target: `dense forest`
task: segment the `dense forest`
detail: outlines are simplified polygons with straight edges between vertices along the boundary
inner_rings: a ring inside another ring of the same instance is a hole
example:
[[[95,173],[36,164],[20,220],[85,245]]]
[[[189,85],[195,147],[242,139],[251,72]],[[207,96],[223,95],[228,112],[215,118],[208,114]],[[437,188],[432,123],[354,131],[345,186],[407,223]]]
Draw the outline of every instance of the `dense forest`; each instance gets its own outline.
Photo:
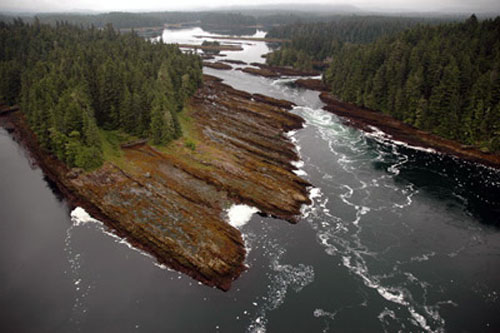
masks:
[[[166,24],[194,23],[209,27],[214,26],[224,27],[225,26],[233,27],[238,26],[255,26],[257,23],[255,17],[238,13],[224,12],[153,12],[141,13],[119,12],[111,12],[107,13],[97,14],[92,15],[88,14],[72,14],[58,13],[37,14],[36,18],[41,23],[55,25],[59,22],[66,22],[75,25],[86,27],[104,28],[110,24],[116,29],[129,29],[147,27],[157,27]],[[16,17],[8,16],[0,16],[0,20],[10,24]],[[34,17],[22,17],[23,20],[32,23],[35,19]]]
[[[335,16],[330,18],[328,22],[308,23],[299,23],[274,27],[266,36],[271,38],[290,39],[290,42],[268,56],[267,61],[269,65],[286,66],[292,66],[303,69],[312,69],[314,61],[322,61],[330,57],[347,43],[361,44],[372,42],[383,36],[393,35],[397,33],[419,24],[435,24],[446,20],[442,18],[423,18],[375,16]]]
[[[332,62],[324,77],[325,81],[339,99],[381,111],[416,127],[459,142],[478,146],[487,151],[500,151],[500,17],[479,22],[473,14],[465,23],[452,23],[435,26],[419,26],[392,37],[382,38],[373,43],[364,45],[346,45],[331,53]]]
[[[9,24],[0,23],[0,76],[0,99],[10,104],[19,103],[42,148],[54,154],[69,166],[90,169],[100,166],[103,161],[103,144],[107,132],[114,131],[141,138],[151,138],[154,144],[164,144],[182,135],[177,113],[182,110],[185,101],[202,83],[200,58],[193,54],[183,54],[177,46],[150,42],[133,34],[118,34],[110,25],[103,29],[83,29],[72,25],[59,23],[54,26],[41,24],[37,20],[32,24],[26,24],[18,19]]]

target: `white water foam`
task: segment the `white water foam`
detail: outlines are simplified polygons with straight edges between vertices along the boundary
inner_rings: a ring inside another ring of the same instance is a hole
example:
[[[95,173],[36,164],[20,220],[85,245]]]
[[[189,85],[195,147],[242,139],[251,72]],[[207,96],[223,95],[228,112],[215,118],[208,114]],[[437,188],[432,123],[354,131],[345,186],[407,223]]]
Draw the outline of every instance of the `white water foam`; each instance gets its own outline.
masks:
[[[312,125],[328,147],[339,167],[335,177],[325,177],[328,173],[319,166],[309,166],[320,174],[326,185],[335,188],[342,203],[353,210],[354,219],[332,215],[326,206],[328,198],[319,188],[311,191],[312,205],[303,211],[303,218],[308,221],[317,233],[317,240],[324,247],[327,254],[333,256],[340,256],[341,264],[351,273],[361,279],[362,283],[398,309],[405,309],[407,314],[400,317],[400,311],[388,309],[380,315],[379,319],[384,327],[389,318],[401,324],[408,320],[420,330],[431,332],[441,332],[444,328],[444,321],[439,314],[439,304],[428,306],[425,298],[419,302],[407,287],[408,283],[427,294],[428,283],[421,281],[414,275],[407,275],[396,266],[389,275],[393,277],[397,275],[407,278],[406,284],[397,284],[387,281],[390,277],[374,275],[371,271],[371,263],[377,260],[377,255],[363,244],[362,234],[364,218],[369,222],[372,213],[382,210],[393,212],[395,208],[404,208],[412,205],[412,198],[417,192],[411,184],[407,184],[402,188],[394,184],[393,177],[399,174],[401,166],[408,162],[409,158],[397,150],[397,145],[432,153],[435,151],[420,147],[415,147],[398,142],[392,142],[390,137],[375,127],[372,133],[364,133],[350,129],[340,123],[336,117],[321,110],[302,108],[300,113],[306,120],[308,125]],[[386,173],[373,178],[373,173],[362,173],[362,167],[370,167],[374,159],[386,162],[388,157],[391,164]],[[383,187],[395,194],[390,199],[402,198],[389,205],[384,205],[373,196],[371,188]],[[393,148],[389,154],[382,150],[375,150],[366,142],[365,137],[371,137]],[[418,257],[417,261],[429,259],[426,257]],[[365,179],[365,174],[371,177]],[[344,180],[338,182],[339,177]]]
[[[255,316],[247,328],[247,332],[256,333],[263,333],[267,331],[266,325],[268,324],[267,313],[280,307],[285,301],[286,296],[290,289],[298,293],[305,287],[314,281],[314,270],[312,266],[303,264],[294,265],[284,264],[280,262],[286,251],[283,247],[278,244],[275,239],[269,239],[265,238],[262,248],[265,248],[265,254],[270,260],[269,267],[272,273],[270,275],[270,282],[268,286],[268,292],[266,296],[261,298],[261,302],[253,302],[252,306],[258,306]]]
[[[234,204],[226,211],[228,219],[228,223],[234,227],[239,228],[243,226],[249,222],[253,214],[259,212],[257,208],[242,204],[237,204],[239,205]]]
[[[301,147],[298,143],[298,142],[297,138],[293,137],[296,135],[297,131],[295,130],[291,130],[285,134],[295,146],[297,152],[299,156],[299,160],[297,161],[292,161],[291,163],[295,168],[297,170],[293,170],[294,173],[299,176],[304,177],[308,175],[306,171],[303,168],[305,164],[301,157],[300,150],[301,152]]]
[[[313,315],[316,318],[321,318],[325,319],[326,327],[321,331],[324,333],[326,333],[330,331],[330,328],[329,321],[334,321],[336,316],[337,312],[329,312],[324,310],[320,308],[318,308],[314,310]]]
[[[82,226],[89,223],[93,223],[97,225],[98,229],[105,234],[113,238],[117,243],[125,245],[129,248],[147,257],[154,258],[153,256],[148,253],[141,250],[135,247],[126,240],[107,230],[102,222],[90,216],[84,209],[80,207],[76,207],[70,214],[73,223],[73,227],[77,227]],[[156,265],[157,267],[161,267],[161,265]]]
[[[391,135],[386,133],[382,131],[378,128],[374,126],[367,126],[373,132],[365,132],[365,135],[385,144],[390,143],[394,144],[398,146],[401,146],[415,150],[434,154],[439,153],[434,149],[430,148],[426,148],[418,146],[414,146],[404,142],[397,140],[393,139]]]

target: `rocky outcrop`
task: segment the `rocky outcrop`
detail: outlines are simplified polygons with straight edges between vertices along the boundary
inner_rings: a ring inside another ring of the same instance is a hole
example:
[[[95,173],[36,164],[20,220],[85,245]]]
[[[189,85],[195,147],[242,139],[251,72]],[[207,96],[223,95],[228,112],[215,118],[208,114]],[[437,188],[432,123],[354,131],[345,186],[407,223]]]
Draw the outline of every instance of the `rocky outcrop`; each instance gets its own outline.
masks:
[[[203,64],[204,67],[208,67],[221,70],[231,70],[232,68],[233,67],[229,65],[221,62],[212,62],[204,61]]]
[[[212,45],[206,45],[184,44],[178,44],[178,47],[198,50],[199,49],[205,51],[242,51],[243,49],[241,46],[232,44]]]
[[[322,74],[317,71],[307,71],[291,68],[293,67],[284,67],[270,66],[265,64],[257,63],[251,63],[251,65],[256,67],[246,67],[242,69],[237,69],[244,72],[254,75],[262,76],[270,78],[277,78],[283,76],[316,76]]]
[[[356,127],[368,132],[373,132],[373,126],[390,135],[392,139],[400,141],[416,146],[427,148],[431,148],[439,152],[456,156],[471,161],[476,162],[500,169],[500,155],[485,153],[477,149],[470,146],[465,146],[461,144],[418,129],[381,112],[376,111],[340,101],[330,94],[325,92],[320,94],[320,98],[326,105],[324,109],[344,118],[349,125]]]
[[[247,63],[243,61],[239,60],[227,59],[222,61],[228,63],[232,64],[243,65],[247,65]]]
[[[255,62],[250,65],[254,66],[267,70],[274,72],[282,76],[316,76],[321,75],[321,72],[314,70],[303,70],[295,68],[289,66],[285,67],[275,66],[271,66],[266,64],[258,63]]]
[[[286,111],[292,104],[233,89],[213,77],[205,76],[205,85],[193,98],[186,116],[185,132],[191,141],[189,145],[182,138],[163,148],[156,148],[144,143],[125,146],[121,163],[115,164],[108,162],[96,171],[69,170],[51,155],[42,152],[38,146],[34,134],[29,130],[21,113],[12,113],[0,118],[14,126],[14,135],[28,148],[46,175],[56,184],[72,206],[81,206],[135,246],[153,255],[159,262],[189,275],[205,284],[227,290],[244,269],[245,248],[240,232],[226,222],[225,210],[234,203],[242,203],[257,207],[262,213],[296,223],[302,205],[310,203],[306,189],[309,184],[294,173],[290,162],[298,158],[293,145],[284,135],[285,131],[301,128],[303,119]]]
[[[235,36],[237,37],[225,36],[212,36],[198,35],[193,37],[200,39],[210,38],[208,39],[227,40],[248,41],[257,41],[271,43],[285,43],[291,41],[287,39],[270,38],[250,37]]]
[[[252,75],[261,76],[269,78],[276,78],[280,77],[280,74],[274,72],[269,70],[265,69],[250,67],[246,67],[244,68],[239,68],[236,70],[240,70],[244,72]]]

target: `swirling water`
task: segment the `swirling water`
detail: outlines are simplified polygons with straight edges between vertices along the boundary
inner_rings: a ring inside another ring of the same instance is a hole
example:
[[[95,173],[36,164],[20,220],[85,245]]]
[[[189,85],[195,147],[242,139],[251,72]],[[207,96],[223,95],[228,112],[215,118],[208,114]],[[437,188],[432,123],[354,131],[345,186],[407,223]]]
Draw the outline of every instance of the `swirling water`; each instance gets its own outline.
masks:
[[[296,144],[301,156],[297,172],[314,185],[309,191],[314,204],[304,208],[301,220],[297,225],[255,215],[248,224],[239,224],[249,251],[247,262],[249,268],[227,293],[203,286],[179,273],[155,265],[153,260],[107,232],[103,226],[80,211],[69,212],[64,202],[43,178],[40,170],[32,167],[24,153],[4,130],[0,130],[0,216],[1,226],[0,323],[10,331],[42,331],[59,332],[76,331],[137,332],[176,331],[248,332],[340,332],[419,332],[470,331],[495,332],[500,330],[500,175],[498,171],[445,156],[412,149],[346,126],[334,115],[323,111],[317,93],[294,88],[289,78],[274,80],[251,76],[241,72],[206,69],[207,74],[217,75],[236,88],[294,101],[298,106],[292,111],[306,119],[306,128],[287,134]],[[259,51],[245,52],[227,58],[254,61],[268,48],[264,43],[252,42]]]

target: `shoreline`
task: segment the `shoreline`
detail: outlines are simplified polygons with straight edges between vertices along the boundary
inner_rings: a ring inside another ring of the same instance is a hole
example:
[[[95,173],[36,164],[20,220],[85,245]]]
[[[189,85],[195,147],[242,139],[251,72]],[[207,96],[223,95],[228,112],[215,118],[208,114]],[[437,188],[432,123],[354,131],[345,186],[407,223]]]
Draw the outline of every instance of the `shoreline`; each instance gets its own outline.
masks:
[[[327,92],[320,90],[320,98],[325,104],[323,109],[342,117],[348,125],[362,130],[369,133],[374,133],[377,129],[388,135],[388,139],[392,141],[400,141],[411,146],[420,147],[449,155],[497,169],[500,169],[500,155],[492,153],[486,153],[481,151],[475,147],[462,144],[416,128],[381,112],[358,106],[353,104],[340,101]]]
[[[120,238],[125,239],[127,243],[139,250],[151,255],[160,265],[165,265],[170,268],[185,274],[211,287],[217,287],[225,291],[229,290],[234,277],[225,278],[215,281],[207,278],[202,274],[187,268],[178,262],[167,257],[163,257],[154,246],[147,245],[134,238],[132,234],[122,227],[119,222],[107,216],[102,210],[89,200],[78,195],[71,190],[61,179],[60,175],[69,173],[71,171],[64,164],[53,157],[42,152],[39,147],[34,134],[28,127],[24,118],[20,113],[15,114],[10,114],[6,117],[0,117],[0,126],[6,128],[10,135],[28,154],[34,165],[38,166],[49,180],[56,185],[57,190],[61,192],[69,209],[69,213],[78,207],[82,208],[93,218],[102,222],[107,230]],[[234,272],[234,276],[238,277],[241,273],[247,269],[243,264]]]
[[[222,44],[218,46],[210,45],[206,45],[184,44],[177,44],[179,48],[185,48],[197,50],[210,51],[243,51],[242,47],[238,45],[228,44]]]
[[[200,39],[206,39],[227,40],[235,40],[254,41],[272,43],[283,43],[290,42],[290,40],[288,39],[268,38],[262,37],[263,38],[255,37],[251,37],[229,36],[218,36],[200,35],[196,35],[195,38]]]
[[[436,152],[456,157],[471,162],[478,163],[484,166],[496,169],[500,169],[500,155],[493,153],[486,153],[473,146],[465,145],[416,128],[379,111],[374,110],[341,101],[334,97],[329,91],[328,87],[319,79],[310,79],[298,79],[293,82],[297,87],[320,92],[319,97],[324,104],[323,109],[339,116],[343,119],[345,124],[368,133],[374,133],[379,130],[385,134],[384,140],[388,140],[396,143],[400,142],[408,145],[411,147],[418,147],[426,150],[430,149]]]
[[[76,173],[50,155],[40,150],[35,136],[28,127],[21,112],[14,112],[0,116],[0,123],[23,148],[64,196],[70,209],[80,206],[94,218],[101,221],[118,236],[127,240],[131,245],[155,257],[158,262],[208,285],[225,291],[229,290],[233,281],[245,270],[246,251],[241,232],[226,222],[225,210],[232,204],[245,204],[255,207],[263,214],[296,223],[302,206],[310,203],[307,193],[309,183],[293,173],[295,169],[291,163],[299,158],[285,132],[303,127],[303,119],[288,112],[291,103],[237,90],[220,82],[217,78],[205,76],[205,87],[194,96],[191,102],[194,131],[199,138],[193,151],[185,146],[182,138],[162,150],[145,144],[122,148],[126,167],[107,162],[100,169],[86,173]]]

